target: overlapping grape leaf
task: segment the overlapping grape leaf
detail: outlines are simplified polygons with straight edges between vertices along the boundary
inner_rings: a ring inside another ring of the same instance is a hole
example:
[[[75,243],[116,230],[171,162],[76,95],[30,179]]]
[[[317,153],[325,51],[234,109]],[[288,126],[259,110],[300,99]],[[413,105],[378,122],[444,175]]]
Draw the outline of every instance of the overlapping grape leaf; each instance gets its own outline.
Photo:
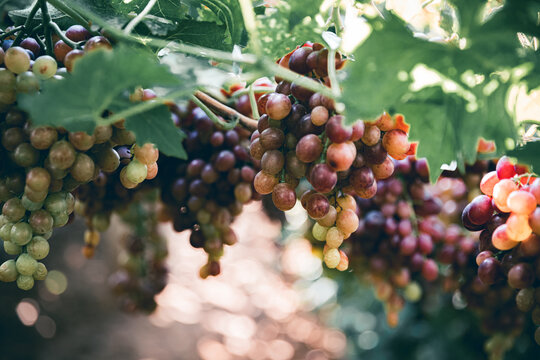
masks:
[[[418,155],[429,157],[432,179],[440,175],[440,165],[454,161],[462,168],[465,162],[475,161],[478,136],[495,141],[499,152],[504,152],[507,138],[516,140],[516,124],[506,110],[508,87],[521,79],[511,78],[508,84],[495,74],[526,64],[531,74],[538,72],[538,55],[521,47],[516,31],[529,29],[528,24],[519,24],[511,17],[512,13],[519,19],[530,13],[530,8],[525,12],[512,8],[504,8],[483,19],[480,12],[483,1],[472,1],[465,4],[460,0],[455,2],[459,17],[459,29],[466,35],[465,42],[433,43],[414,36],[403,21],[391,13],[385,14],[385,19],[372,20],[374,30],[371,35],[354,53],[355,60],[348,65],[348,77],[343,84],[343,101],[346,105],[349,122],[358,118],[372,119],[385,110],[389,110],[404,113],[408,122],[412,125],[411,138],[419,140]],[[411,86],[415,80],[411,73],[420,63],[435,71],[442,77],[437,89],[425,89],[416,94]],[[467,72],[485,77],[483,81],[472,84],[462,77]],[[453,81],[455,89],[450,93],[442,91],[442,81]]]
[[[537,174],[540,170],[540,141],[535,141],[531,142],[528,142],[524,145],[517,147],[511,151],[507,153],[510,156],[517,158],[518,163],[522,163],[531,165],[533,172],[534,170]]]
[[[187,154],[182,145],[182,141],[186,136],[180,129],[176,127],[172,120],[170,112],[166,106],[160,106],[149,111],[130,117],[126,124],[126,129],[133,131],[136,135],[137,144],[143,144],[148,142],[156,144],[161,152],[169,156],[174,156],[183,159],[187,159]]]
[[[231,50],[234,44],[241,44],[244,35],[243,20],[238,1],[234,0],[181,0],[177,1],[167,0],[158,0],[152,8],[149,14],[155,18],[151,21],[145,21],[154,36],[166,36],[171,39],[178,40],[206,47]],[[121,0],[112,0],[109,5],[120,14],[139,13],[147,6],[148,0],[135,0],[128,2]],[[158,32],[153,31],[157,22],[158,18],[171,21],[178,27],[169,31],[164,35],[161,28],[157,28]]]
[[[159,64],[156,59],[145,51],[120,45],[112,51],[97,51],[87,54],[76,63],[73,73],[61,81],[44,81],[41,93],[36,95],[20,95],[18,99],[20,107],[29,113],[34,124],[61,126],[70,131],[84,131],[92,133],[96,125],[100,124],[103,112],[115,106],[114,111],[120,111],[134,105],[127,101],[122,109],[118,107],[117,102],[127,91],[131,91],[138,86],[147,87],[158,86],[189,90],[196,85],[196,79],[192,77],[192,73],[186,72],[181,76],[174,76],[167,66]],[[170,131],[171,125],[170,114],[155,110],[136,117],[133,124],[131,116],[126,119],[127,124],[135,133],[139,142],[148,137],[149,126],[160,136],[153,136],[153,140],[159,148],[169,155],[181,156],[185,153],[181,148],[181,137],[177,131]],[[149,117],[146,121],[141,120],[143,115]],[[177,147],[173,148],[170,143],[176,143]],[[62,105],[58,105],[60,98]],[[151,125],[146,122],[151,120]]]
[[[212,22],[189,20],[183,20],[171,31],[167,35],[168,39],[211,48],[222,50],[232,50],[232,44],[226,41],[226,26]]]
[[[308,40],[318,42],[322,41],[321,34],[326,29],[322,27],[315,21],[314,16],[319,13],[319,8],[323,1],[321,0],[300,0],[292,2],[287,2],[281,1],[275,7],[267,8],[265,12],[257,17],[260,24],[259,28],[260,36],[265,54],[274,58],[279,58],[292,49]]]

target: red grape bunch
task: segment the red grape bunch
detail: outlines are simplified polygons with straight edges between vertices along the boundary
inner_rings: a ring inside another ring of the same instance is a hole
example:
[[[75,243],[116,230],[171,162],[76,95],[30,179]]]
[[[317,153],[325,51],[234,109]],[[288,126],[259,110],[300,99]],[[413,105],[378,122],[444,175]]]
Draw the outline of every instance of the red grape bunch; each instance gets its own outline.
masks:
[[[193,247],[204,249],[208,254],[208,263],[202,267],[200,273],[201,277],[216,276],[221,272],[219,260],[223,254],[224,245],[232,245],[238,241],[236,235],[230,227],[236,216],[240,214],[244,205],[259,197],[253,189],[252,182],[256,172],[248,151],[249,131],[239,126],[227,131],[212,121],[202,109],[190,103],[189,108],[173,107],[173,115],[177,124],[187,135],[183,143],[188,155],[187,161],[163,156],[159,158],[160,176],[155,180],[161,190],[161,199],[165,206],[163,212],[164,220],[171,220],[176,231],[192,230],[189,241]]]
[[[441,210],[441,202],[428,190],[427,177],[428,169],[425,159],[415,160],[408,156],[407,159],[395,161],[396,173],[391,178],[378,181],[377,190],[373,198],[367,199],[356,196],[360,225],[350,238],[348,252],[355,269],[360,269],[360,275],[374,285],[376,295],[385,305],[389,325],[396,326],[399,320],[399,313],[404,304],[405,298],[416,301],[421,297],[420,282],[425,281],[431,282],[437,279],[439,274],[438,264],[434,259],[434,248],[445,238],[446,228],[437,216]]]
[[[355,213],[356,207],[350,193],[365,198],[373,197],[377,190],[377,181],[390,177],[395,169],[391,156],[399,160],[414,149],[408,141],[408,127],[401,116],[392,117],[386,113],[374,122],[357,121],[351,126],[347,125],[345,117],[337,113],[333,101],[319,93],[314,93],[294,83],[280,81],[275,92],[263,95],[258,101],[258,110],[261,115],[258,121],[258,129],[251,135],[250,154],[256,160],[260,160],[262,170],[255,175],[254,184],[255,190],[262,195],[271,194],[273,202],[278,209],[285,211],[293,208],[297,199],[296,189],[301,179],[306,179],[313,188],[301,196],[301,202],[311,218],[318,221],[314,230],[318,238],[326,241],[327,249],[323,260],[329,268],[346,269],[348,261],[344,252],[340,252],[338,248],[358,227],[358,218]],[[320,44],[306,44],[280,59],[278,63],[300,74],[314,77],[322,83],[327,83],[327,50]],[[337,53],[336,66],[341,67],[344,63]]]
[[[513,164],[509,158],[503,156],[497,163],[496,170],[486,173],[480,182],[480,189],[483,194],[476,197],[463,211],[462,220],[465,227],[471,231],[481,231],[480,236],[479,252],[476,258],[479,279],[485,286],[506,286],[512,289],[518,309],[524,312],[530,312],[535,326],[540,326],[540,206],[540,180],[528,173],[525,167]],[[540,345],[540,328],[536,328],[535,339]]]

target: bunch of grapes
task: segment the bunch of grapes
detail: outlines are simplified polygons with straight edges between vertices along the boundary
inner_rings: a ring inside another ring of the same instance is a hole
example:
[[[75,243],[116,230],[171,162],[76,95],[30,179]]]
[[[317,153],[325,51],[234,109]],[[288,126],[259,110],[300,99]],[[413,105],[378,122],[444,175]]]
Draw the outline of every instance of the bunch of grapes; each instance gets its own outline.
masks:
[[[108,230],[112,214],[125,212],[135,202],[140,200],[140,195],[153,188],[147,184],[133,189],[125,174],[132,170],[133,164],[139,169],[144,162],[148,162],[147,157],[151,154],[150,162],[157,158],[159,152],[150,144],[146,144],[142,147],[134,146],[119,146],[108,151],[114,151],[120,163],[117,169],[111,173],[100,171],[93,181],[77,188],[74,192],[76,198],[75,213],[85,218],[87,227],[85,234],[83,253],[87,258],[92,258],[100,239],[100,233]],[[157,174],[150,171],[149,165],[146,179],[151,181]],[[154,168],[157,169],[157,163],[153,162]],[[134,151],[135,155],[132,155],[132,148]]]
[[[161,191],[161,199],[165,206],[164,213],[166,220],[172,219],[174,229],[178,232],[191,229],[190,244],[196,248],[201,248],[208,253],[208,262],[201,268],[200,277],[214,276],[220,273],[219,259],[223,255],[224,245],[232,245],[238,241],[236,235],[230,226],[236,216],[240,214],[244,205],[259,197],[253,189],[252,183],[256,172],[247,147],[249,131],[239,126],[227,131],[212,121],[202,109],[190,103],[189,108],[173,107],[173,113],[177,123],[187,135],[184,144],[189,159],[184,160],[163,156],[159,158],[160,176],[156,181]]]
[[[122,250],[119,257],[120,268],[108,278],[114,293],[120,297],[120,304],[122,309],[128,312],[141,311],[147,313],[153,312],[157,305],[153,297],[163,290],[167,282],[167,268],[165,264],[167,253],[166,241],[157,230],[157,213],[151,203],[146,205],[142,200],[123,212],[121,217],[123,222],[129,225],[135,231],[124,236],[121,242]]]
[[[463,211],[462,220],[465,227],[472,231],[481,231],[480,235],[479,252],[476,258],[478,266],[478,277],[484,285],[508,287],[513,295],[518,309],[524,312],[530,312],[535,325],[540,325],[540,206],[540,179],[536,179],[528,173],[526,168],[512,163],[509,158],[503,157],[497,162],[496,170],[486,173],[479,184],[483,194],[476,197]],[[535,339],[540,345],[540,328],[536,328]]]
[[[26,38],[16,47],[11,38],[3,41],[0,59],[0,154],[2,158],[0,170],[0,204],[2,211],[0,218],[0,235],[5,253],[18,257],[14,260],[8,260],[1,265],[0,280],[8,282],[16,281],[19,288],[26,290],[33,288],[34,280],[43,280],[47,274],[46,266],[38,261],[43,259],[49,254],[49,241],[53,228],[64,226],[72,220],[75,201],[72,192],[81,185],[100,179],[102,174],[115,172],[120,163],[120,157],[114,147],[135,144],[134,134],[124,128],[122,122],[109,126],[98,126],[91,135],[84,132],[68,132],[64,129],[47,126],[34,126],[26,114],[17,108],[16,97],[18,93],[29,93],[39,91],[41,81],[56,81],[67,71],[71,71],[74,61],[85,53],[101,48],[111,48],[108,40],[101,36],[91,37],[87,30],[80,26],[71,26],[64,35],[79,46],[84,42],[84,50],[73,49],[63,54],[59,51],[62,40],[58,40],[55,55],[58,59],[42,54],[39,38]],[[132,188],[157,171],[157,150],[151,144],[133,148],[137,158],[124,168],[120,176],[124,186]],[[94,247],[100,239],[93,233],[88,233],[85,240]],[[77,51],[78,56],[67,56]]]
[[[258,102],[258,109],[261,115],[258,121],[258,128],[251,136],[250,153],[253,158],[261,161],[261,171],[255,176],[254,187],[259,194],[272,194],[272,200],[276,207],[283,211],[292,209],[296,203],[297,195],[295,191],[301,179],[306,178],[313,188],[301,195],[301,202],[311,218],[317,221],[316,231],[317,237],[326,240],[327,247],[324,257],[325,264],[330,268],[346,269],[348,262],[346,255],[337,248],[357,229],[359,222],[353,197],[347,194],[355,194],[363,198],[373,197],[377,191],[377,181],[390,177],[394,170],[394,164],[390,156],[401,160],[413,148],[408,140],[408,127],[401,116],[392,117],[385,113],[373,122],[365,123],[359,119],[353,126],[346,125],[345,117],[336,113],[334,101],[318,93],[314,93],[294,83],[280,81],[275,92],[263,95]],[[327,60],[328,52],[321,44],[306,44],[280,59],[277,63],[303,75],[313,77],[323,84],[328,84]],[[336,54],[336,69],[344,65],[341,56]]]
[[[373,198],[367,199],[356,196],[357,212],[361,218],[359,227],[350,237],[348,252],[355,269],[360,269],[363,277],[373,284],[377,298],[385,303],[388,325],[397,326],[399,319],[399,313],[403,306],[406,298],[415,301],[422,295],[419,283],[422,279],[431,282],[437,279],[439,272],[438,265],[434,259],[434,246],[444,240],[446,233],[445,225],[436,217],[441,209],[440,201],[428,191],[427,176],[427,165],[424,159],[416,160],[408,157],[403,160],[395,161],[396,174],[391,178],[378,181],[377,190]],[[314,237],[318,239],[316,235],[314,226]]]

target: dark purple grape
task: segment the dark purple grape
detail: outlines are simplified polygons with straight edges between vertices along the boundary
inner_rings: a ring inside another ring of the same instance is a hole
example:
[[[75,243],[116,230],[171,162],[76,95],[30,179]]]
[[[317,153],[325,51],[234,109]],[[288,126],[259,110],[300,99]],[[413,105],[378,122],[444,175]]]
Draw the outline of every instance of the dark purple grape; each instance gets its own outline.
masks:
[[[217,156],[214,163],[216,170],[223,172],[228,171],[233,168],[236,162],[236,159],[234,153],[228,150],[222,150]]]
[[[310,47],[300,47],[292,53],[289,62],[289,69],[300,74],[306,74],[312,69],[308,66],[306,62],[308,56],[312,53],[313,49]]]
[[[512,288],[523,289],[528,287],[532,285],[535,279],[534,272],[530,264],[526,263],[518,263],[510,268],[508,275],[508,283]]]
[[[383,147],[381,142],[378,142],[376,145],[372,146],[366,146],[362,149],[364,149],[364,156],[367,162],[371,164],[382,164],[386,159],[388,155],[387,151]]]
[[[292,209],[296,203],[296,195],[294,190],[289,184],[285,183],[280,183],[275,186],[272,193],[272,199],[274,204],[278,209],[282,211],[286,211]]]
[[[307,211],[309,216],[314,219],[321,219],[329,212],[330,206],[328,199],[323,195],[318,193],[314,193],[307,197],[306,203],[305,207]]]
[[[330,118],[326,124],[325,131],[326,129],[326,134],[330,140],[334,143],[341,143],[350,140],[353,132],[351,127],[344,125],[344,117],[341,115],[335,115]]]
[[[337,173],[331,169],[328,165],[324,164],[316,164],[312,169],[309,175],[309,181],[315,190],[321,193],[327,193],[333,190],[337,183]]]
[[[305,163],[309,163],[317,160],[320,156],[323,150],[323,146],[322,142],[319,137],[313,134],[309,134],[302,137],[298,142],[296,146],[296,157],[301,161]]]
[[[502,269],[501,264],[498,259],[492,258],[486,258],[481,264],[478,269],[478,275],[480,279],[484,284],[489,285],[493,284],[499,280],[502,275]]]

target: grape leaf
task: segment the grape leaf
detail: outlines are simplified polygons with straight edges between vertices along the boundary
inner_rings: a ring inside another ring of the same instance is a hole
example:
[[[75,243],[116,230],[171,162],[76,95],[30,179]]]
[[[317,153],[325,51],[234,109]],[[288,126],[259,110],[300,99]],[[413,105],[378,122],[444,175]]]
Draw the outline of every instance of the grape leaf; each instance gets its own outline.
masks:
[[[135,133],[137,144],[141,145],[148,142],[156,144],[161,152],[168,156],[176,157],[182,159],[187,159],[187,154],[182,146],[182,142],[186,135],[178,128],[173,123],[170,112],[166,106],[160,106],[149,111],[141,113],[128,118],[125,124],[127,129]]]
[[[517,147],[513,150],[507,152],[507,155],[517,158],[518,163],[527,164],[531,166],[533,171],[538,172],[540,169],[540,157],[537,155],[540,154],[540,141],[535,141],[531,142],[528,142],[524,145]]]
[[[41,93],[32,95],[19,95],[18,99],[20,107],[28,112],[34,124],[61,126],[70,131],[84,131],[92,133],[95,127],[103,120],[102,115],[105,110],[111,110],[120,111],[134,105],[128,102],[124,104],[124,108],[118,108],[118,101],[127,90],[132,90],[138,86],[146,87],[159,86],[191,89],[196,83],[187,71],[183,74],[183,78],[175,76],[171,73],[167,66],[161,65],[146,51],[120,45],[112,51],[98,51],[92,52],[79,59],[74,68],[73,73],[62,80],[44,82]],[[170,114],[165,118],[159,119],[156,117],[163,112],[157,112],[151,116],[155,132],[169,132]],[[153,142],[159,147],[169,148],[170,139],[164,138],[164,144],[156,137]],[[150,135],[137,131],[136,135],[146,138]],[[58,99],[62,100],[62,105],[50,106],[58,103]],[[141,119],[137,127],[141,128]],[[130,122],[132,118],[128,118],[126,122]]]
[[[214,22],[207,22],[191,20],[182,20],[173,31],[169,32],[167,38],[171,40],[180,41],[191,44],[212,48],[223,50],[232,50],[232,45],[226,42],[226,27],[223,25],[219,25]]]

